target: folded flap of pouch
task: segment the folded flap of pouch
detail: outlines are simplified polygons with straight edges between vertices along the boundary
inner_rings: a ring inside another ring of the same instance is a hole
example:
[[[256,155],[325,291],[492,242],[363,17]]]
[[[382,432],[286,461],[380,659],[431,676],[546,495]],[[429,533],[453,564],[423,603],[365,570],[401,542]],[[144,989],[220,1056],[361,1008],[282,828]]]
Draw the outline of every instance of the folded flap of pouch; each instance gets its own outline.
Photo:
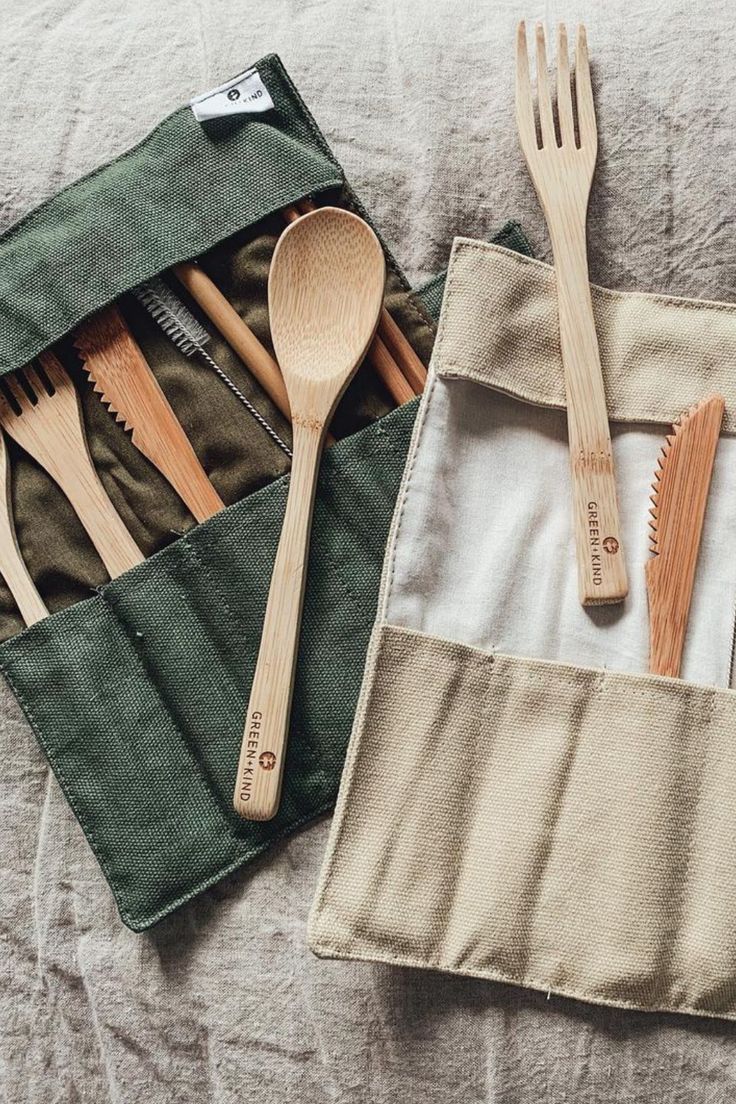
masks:
[[[554,269],[539,261],[520,256],[496,245],[461,238],[455,240],[448,273],[446,301],[452,297],[452,311],[443,311],[434,356],[438,375],[471,379],[539,406],[565,408],[564,374],[560,350]],[[592,286],[591,290],[610,418],[619,422],[670,423],[708,392],[719,392],[727,399],[723,433],[736,434],[736,305],[633,292],[619,292]]]
[[[736,693],[648,676],[635,676],[486,652],[384,624],[374,630],[364,686],[329,844],[309,927],[310,947],[320,955],[429,967],[498,980],[605,1004],[736,1018],[736,888],[734,842],[736,835]]]

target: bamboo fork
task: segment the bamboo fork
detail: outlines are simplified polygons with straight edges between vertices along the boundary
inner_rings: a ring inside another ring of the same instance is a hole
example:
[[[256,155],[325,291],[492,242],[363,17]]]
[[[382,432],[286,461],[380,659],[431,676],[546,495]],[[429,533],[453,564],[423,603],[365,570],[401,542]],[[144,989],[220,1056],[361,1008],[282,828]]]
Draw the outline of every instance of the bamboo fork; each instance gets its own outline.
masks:
[[[112,578],[142,561],[144,557],[110,500],[96,472],[89,453],[76,392],[71,380],[53,353],[41,353],[39,359],[52,390],[48,388],[34,367],[28,366],[21,372],[3,378],[19,411],[14,410],[9,400],[0,393],[0,424],[48,473],[66,495],[91,539]]]
[[[399,327],[385,307],[382,310],[377,333],[368,352],[369,361],[396,403],[401,405],[423,392],[427,376],[427,370]],[[283,211],[284,218],[290,223],[302,215],[317,210],[317,205],[308,198],[295,205],[286,207]]]
[[[10,496],[10,470],[4,436],[0,431],[0,571],[18,607],[25,624],[30,625],[48,616],[48,611],[29,573],[18,546],[12,512]]]
[[[538,145],[528,61],[526,28],[523,22],[518,27],[516,95],[517,121],[521,145],[549,228],[555,261],[561,348],[565,376],[579,592],[583,605],[616,602],[625,598],[628,588],[616,494],[614,468],[603,380],[588,278],[586,236],[587,207],[597,152],[597,136],[585,28],[578,27],[576,58],[576,94],[579,143],[576,142],[565,25],[559,25],[557,59],[557,98],[560,141],[558,145],[548,81],[544,26],[536,24],[537,86],[541,141]]]

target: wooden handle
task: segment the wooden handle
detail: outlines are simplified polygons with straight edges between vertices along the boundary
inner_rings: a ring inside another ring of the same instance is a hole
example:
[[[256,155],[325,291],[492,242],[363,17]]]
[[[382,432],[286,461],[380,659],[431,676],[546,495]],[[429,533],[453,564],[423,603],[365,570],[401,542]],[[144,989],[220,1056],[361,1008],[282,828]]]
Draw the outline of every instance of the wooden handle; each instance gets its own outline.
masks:
[[[406,380],[414,395],[421,395],[426,384],[427,376],[427,369],[387,309],[383,308],[379,322],[378,335],[386,347],[389,354],[394,360]]]
[[[25,624],[30,625],[48,616],[48,611],[27,569],[17,545],[17,539],[13,527],[8,525],[9,519],[3,510],[0,514],[0,571],[17,605]]]
[[[248,707],[234,794],[234,809],[242,818],[259,821],[271,819],[278,811],[286,749],[305,580],[312,512],[323,435],[320,429],[297,424],[294,428],[293,463],[283,526],[271,580],[259,652]]]
[[[160,416],[156,423],[162,435],[154,452],[148,450],[134,431],[132,437],[133,442],[139,449],[159,470],[197,521],[201,523],[224,509],[225,504],[210,481],[180,423],[171,410],[172,420]]]
[[[372,366],[397,405],[402,405],[415,397],[415,393],[400,370],[381,338],[377,335],[370,346],[368,356]]]
[[[225,508],[224,504],[209,480],[184,430],[120,310],[117,306],[111,305],[81,323],[75,334],[74,343],[84,362],[84,367],[104,403],[130,429],[132,442],[166,478],[199,523]]]
[[[18,607],[25,624],[30,625],[48,616],[48,611],[28,571],[19,549],[13,521],[10,499],[10,472],[4,438],[0,434],[0,571]]]
[[[182,429],[182,434],[186,442],[188,450],[191,454],[188,460],[181,445],[176,458],[176,464],[172,464],[169,470],[159,469],[198,522],[203,522],[223,509],[225,505],[200,464],[188,439]]]
[[[574,524],[580,601],[585,605],[619,602],[627,595],[628,587],[616,492],[614,467],[604,387],[587,270],[584,214],[582,219],[573,215],[558,223],[548,215],[555,260],[562,359],[564,365],[572,481]]]
[[[645,567],[649,610],[650,636],[650,673],[679,677],[710,486],[725,407],[723,395],[714,394],[703,399],[678,419],[667,436],[658,458],[651,495],[650,548],[653,554]]]
[[[190,262],[183,262],[173,267],[176,276],[201,308],[216,328],[232,347],[261,385],[282,414],[291,421],[291,412],[286,388],[278,365],[220,290],[199,266]]]
[[[667,604],[667,588],[672,586],[671,578],[677,574],[672,565],[657,557],[646,561],[645,571],[649,601],[650,654],[649,667],[650,673],[679,679],[686,634],[690,600],[689,594],[686,602]],[[662,616],[663,607],[668,616]]]
[[[89,457],[86,452],[70,459],[68,466],[62,463],[58,481],[93,543],[111,578],[115,577],[142,562],[144,557],[115,508],[98,476]]]

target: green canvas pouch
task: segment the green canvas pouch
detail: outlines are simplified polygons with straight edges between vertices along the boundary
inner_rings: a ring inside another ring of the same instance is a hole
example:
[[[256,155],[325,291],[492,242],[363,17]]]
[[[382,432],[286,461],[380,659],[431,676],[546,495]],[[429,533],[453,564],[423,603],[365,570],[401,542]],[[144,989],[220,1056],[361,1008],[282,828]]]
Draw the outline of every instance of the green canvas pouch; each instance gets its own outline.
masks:
[[[416,402],[394,410],[372,373],[360,371],[335,416],[337,443],[326,454],[319,482],[283,798],[278,816],[269,823],[242,822],[232,811],[232,792],[246,704],[286,496],[288,460],[213,374],[183,357],[128,294],[135,285],[195,256],[268,347],[266,284],[269,258],[283,224],[278,210],[310,194],[364,212],[277,57],[269,56],[255,66],[274,104],[273,111],[199,123],[187,106],[164,121],[138,147],[53,198],[0,238],[0,373],[12,372],[52,345],[77,383],[93,460],[113,502],[148,558],[111,582],[69,507],[36,463],[9,441],[14,512],[21,550],[53,615],[22,632],[9,593],[0,590],[1,665],[110,884],[123,921],[134,930],[143,930],[305,822],[330,809],[335,799],[374,616],[385,543],[414,422]],[[228,508],[197,527],[167,485],[133,446],[87,384],[69,338],[86,315],[116,300]],[[388,251],[387,306],[425,362],[433,342],[433,317],[443,276],[413,294]],[[212,333],[211,353],[286,442],[289,426],[225,343]],[[499,236],[508,247],[529,251],[519,228],[510,223]]]

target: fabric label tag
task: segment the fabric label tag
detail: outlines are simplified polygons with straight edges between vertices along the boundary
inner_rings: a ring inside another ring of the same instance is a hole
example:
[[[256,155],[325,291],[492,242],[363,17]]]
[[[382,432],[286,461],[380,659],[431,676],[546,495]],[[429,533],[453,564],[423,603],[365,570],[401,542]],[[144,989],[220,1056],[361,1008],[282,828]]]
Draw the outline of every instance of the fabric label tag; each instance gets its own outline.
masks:
[[[190,100],[190,105],[197,120],[204,121],[241,113],[258,113],[273,109],[274,105],[270,95],[257,70],[251,69],[237,76],[225,84],[195,97]]]

